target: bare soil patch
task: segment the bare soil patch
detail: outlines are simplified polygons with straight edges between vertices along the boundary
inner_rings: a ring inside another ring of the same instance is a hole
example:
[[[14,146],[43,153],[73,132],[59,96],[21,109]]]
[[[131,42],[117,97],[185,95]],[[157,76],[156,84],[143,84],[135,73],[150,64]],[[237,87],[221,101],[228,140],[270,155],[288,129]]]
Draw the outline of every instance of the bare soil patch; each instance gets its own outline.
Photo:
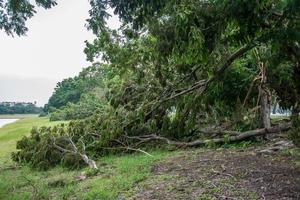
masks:
[[[294,200],[300,199],[300,169],[295,164],[293,157],[279,152],[269,154],[258,152],[267,147],[251,147],[244,149],[204,149],[188,150],[183,152],[176,156],[170,157],[153,166],[151,172],[151,178],[139,183],[134,190],[135,195],[130,199],[142,200],[155,200],[196,199],[256,199],[260,199],[275,200],[279,199]]]

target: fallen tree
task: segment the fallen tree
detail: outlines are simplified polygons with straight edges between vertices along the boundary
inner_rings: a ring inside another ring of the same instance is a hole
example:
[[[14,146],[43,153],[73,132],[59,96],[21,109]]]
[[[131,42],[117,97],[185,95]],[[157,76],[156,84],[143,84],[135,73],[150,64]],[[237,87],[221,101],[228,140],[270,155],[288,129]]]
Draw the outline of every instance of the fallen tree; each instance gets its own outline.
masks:
[[[215,138],[203,140],[197,140],[190,142],[183,142],[171,140],[165,137],[153,134],[141,136],[126,136],[126,138],[130,139],[137,140],[140,142],[136,143],[139,145],[143,143],[148,142],[155,140],[157,140],[162,141],[170,145],[176,146],[179,147],[196,147],[206,145],[210,143],[221,144],[227,142],[234,142],[241,141],[247,139],[251,137],[260,136],[264,136],[268,134],[272,134],[287,131],[292,127],[292,125],[289,121],[288,123],[281,123],[270,128],[265,128],[253,130],[245,131],[246,132],[230,131],[232,135],[227,138],[223,137],[224,138]],[[224,131],[224,136],[226,133],[226,131]]]
[[[92,6],[92,25],[96,26],[101,20],[99,15],[93,16],[108,6],[116,9],[124,23],[120,31],[114,31],[102,26],[101,32],[92,44],[88,42],[85,51],[89,61],[96,62],[100,57],[102,67],[108,70],[103,73],[104,95],[108,103],[89,117],[80,121],[74,121],[64,128],[50,128],[42,130],[20,142],[18,147],[20,151],[15,155],[14,160],[31,163],[35,166],[46,165],[54,166],[74,156],[74,162],[96,168],[91,158],[119,152],[136,151],[148,154],[142,149],[146,143],[162,143],[178,147],[195,147],[212,143],[220,144],[245,140],[251,137],[260,136],[288,130],[291,126],[288,122],[271,126],[269,113],[270,101],[269,90],[280,97],[281,106],[289,108],[295,104],[295,98],[289,90],[293,89],[299,94],[299,79],[294,69],[298,64],[287,49],[287,43],[297,47],[299,38],[295,36],[299,29],[295,19],[299,19],[300,4],[296,0],[284,5],[269,0],[263,3],[256,1],[247,2],[243,1],[199,1],[191,3],[190,1],[170,1],[160,9],[151,4],[141,2],[137,4],[127,1],[116,1],[108,5],[109,0]],[[131,20],[143,18],[149,9],[157,14],[139,30],[131,26]],[[263,62],[258,78],[256,78],[259,68],[257,60]],[[262,110],[265,118],[259,118],[257,111]],[[274,16],[273,10],[278,10],[282,14]],[[255,58],[254,51],[258,51],[259,59]],[[216,128],[220,123],[228,125]],[[200,130],[211,126],[212,129]],[[113,4],[120,2],[120,7]],[[70,136],[72,140],[64,138]],[[96,137],[90,133],[96,133]],[[129,5],[124,7],[123,3]]]
[[[110,153],[129,152],[136,152],[143,153],[148,156],[152,155],[144,150],[154,144],[167,144],[179,148],[198,147],[213,144],[231,143],[246,140],[252,137],[263,136],[270,134],[274,134],[287,131],[292,127],[292,123],[287,121],[276,124],[269,128],[263,128],[240,132],[241,131],[229,131],[217,129],[201,130],[206,133],[197,138],[206,138],[193,140],[197,136],[194,134],[186,138],[175,139],[171,136],[158,134],[134,134],[125,132],[121,132],[117,135],[109,135],[102,132],[89,129],[82,130],[82,126],[95,125],[95,122],[92,120],[84,122],[70,123],[67,127],[63,126],[49,128],[33,129],[31,135],[18,141],[17,148],[20,151],[13,153],[13,160],[22,163],[27,163],[39,169],[46,169],[61,164],[67,167],[76,168],[86,166],[92,169],[97,169],[97,165],[93,159],[100,156]],[[187,138],[193,141],[185,142]],[[95,127],[100,128],[97,124]],[[114,133],[112,129],[110,133]]]

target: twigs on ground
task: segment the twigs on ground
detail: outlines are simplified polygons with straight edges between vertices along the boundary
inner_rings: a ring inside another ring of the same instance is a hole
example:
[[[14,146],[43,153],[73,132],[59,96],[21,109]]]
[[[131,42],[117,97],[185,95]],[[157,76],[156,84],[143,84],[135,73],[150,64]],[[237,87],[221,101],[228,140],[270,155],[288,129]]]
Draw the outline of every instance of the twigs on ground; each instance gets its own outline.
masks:
[[[212,172],[218,175],[221,175],[230,177],[236,180],[236,179],[237,178],[232,175],[231,174],[218,171],[217,171],[213,169]]]

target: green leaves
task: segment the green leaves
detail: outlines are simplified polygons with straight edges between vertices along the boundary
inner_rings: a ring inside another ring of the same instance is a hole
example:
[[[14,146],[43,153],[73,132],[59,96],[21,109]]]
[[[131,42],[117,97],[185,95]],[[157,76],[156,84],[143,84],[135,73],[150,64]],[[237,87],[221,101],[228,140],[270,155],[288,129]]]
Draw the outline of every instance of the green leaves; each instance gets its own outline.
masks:
[[[163,135],[168,138],[174,138],[180,141],[201,136],[201,129],[207,126],[226,127],[244,130],[258,126],[258,119],[256,113],[248,111],[257,106],[259,81],[252,81],[259,76],[259,62],[266,64],[268,87],[279,96],[281,106],[292,107],[299,101],[300,82],[299,61],[300,49],[299,24],[300,2],[295,0],[276,1],[270,0],[235,0],[215,0],[203,1],[181,0],[160,0],[142,1],[120,0],[92,0],[90,13],[89,26],[98,36],[91,44],[87,42],[85,52],[89,61],[95,62],[94,67],[89,68],[76,77],[65,80],[58,84],[55,92],[49,101],[49,106],[63,109],[58,114],[83,117],[85,120],[72,122],[64,133],[72,134],[78,143],[78,138],[84,138],[90,152],[100,155],[110,152],[124,151],[124,146],[136,145],[134,141],[127,139],[131,136],[142,136],[148,134]],[[121,30],[111,30],[107,27],[106,20],[109,16],[107,12],[108,7],[112,8],[122,21]],[[100,137],[88,136],[94,132]],[[257,49],[250,51],[258,42]],[[199,87],[199,83],[203,83],[204,87]],[[228,126],[229,121],[236,122]],[[224,139],[228,143],[228,134]],[[248,100],[241,104],[247,96]],[[97,100],[96,95],[102,96]]]
[[[19,35],[17,36],[25,35],[28,30],[28,29],[25,24],[27,20],[34,16],[34,15],[36,13],[35,9],[35,5],[31,2],[33,1],[21,0],[23,1],[17,0],[9,0],[4,3],[2,2],[4,1],[0,1],[0,29],[3,29],[7,34],[12,36],[15,34]],[[56,0],[36,0],[35,3],[38,6],[42,7],[46,9],[50,8],[56,5]]]

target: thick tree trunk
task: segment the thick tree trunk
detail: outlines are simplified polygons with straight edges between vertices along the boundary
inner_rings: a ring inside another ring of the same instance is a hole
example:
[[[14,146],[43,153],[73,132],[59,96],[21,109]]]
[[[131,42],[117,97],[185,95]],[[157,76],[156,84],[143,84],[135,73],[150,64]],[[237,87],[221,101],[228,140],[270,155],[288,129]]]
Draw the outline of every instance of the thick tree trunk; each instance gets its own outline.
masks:
[[[293,126],[294,127],[295,127],[299,126],[300,122],[299,116],[300,108],[298,102],[295,102],[297,103],[293,106],[290,118],[292,122]]]
[[[271,126],[271,121],[270,116],[271,112],[270,105],[270,98],[269,94],[265,88],[261,88],[260,86],[261,100],[260,98],[261,106],[261,115],[262,127],[265,128],[270,128]]]
[[[167,138],[152,134],[153,135],[146,135],[138,137],[139,136],[131,137],[126,137],[129,139],[135,139],[140,141],[139,143],[149,142],[150,141],[157,140],[162,141],[170,145],[176,146],[179,147],[194,147],[206,145],[211,143],[220,144],[227,142],[235,142],[244,140],[251,137],[258,136],[264,136],[268,134],[277,133],[289,130],[291,127],[291,123],[281,123],[268,129],[264,128],[260,129],[252,130],[244,132],[236,132],[227,138],[222,137],[222,138],[209,139],[205,140],[197,140],[190,142],[180,142],[171,140]]]
[[[276,114],[277,108],[277,102],[275,102],[272,112],[272,114]]]
[[[259,65],[260,65],[261,75],[261,83],[259,87],[260,98],[260,102],[261,110],[260,108],[261,113],[260,113],[262,125],[262,127],[267,129],[271,127],[271,118],[270,120],[271,111],[270,104],[271,100],[270,93],[266,85],[267,81],[266,72],[265,66],[263,62],[260,62]]]
[[[291,117],[291,119],[298,118],[299,114],[299,110],[298,107],[294,107],[292,110]]]

